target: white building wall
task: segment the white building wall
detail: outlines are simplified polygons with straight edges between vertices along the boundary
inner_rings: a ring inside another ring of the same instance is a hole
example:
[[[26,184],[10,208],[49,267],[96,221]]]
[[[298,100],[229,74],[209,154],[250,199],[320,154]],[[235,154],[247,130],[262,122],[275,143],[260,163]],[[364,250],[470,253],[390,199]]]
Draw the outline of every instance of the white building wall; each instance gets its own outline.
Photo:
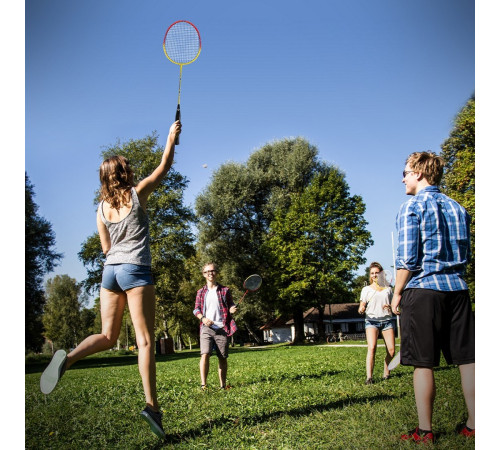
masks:
[[[290,328],[273,328],[271,332],[272,342],[274,343],[291,342],[292,340],[292,332]]]

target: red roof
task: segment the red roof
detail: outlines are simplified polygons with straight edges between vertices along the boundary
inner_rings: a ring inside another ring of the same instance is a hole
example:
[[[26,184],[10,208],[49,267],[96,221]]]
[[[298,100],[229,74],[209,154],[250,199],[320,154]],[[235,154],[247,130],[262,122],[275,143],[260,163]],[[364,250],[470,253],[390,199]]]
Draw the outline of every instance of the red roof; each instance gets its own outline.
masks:
[[[287,323],[289,319],[283,316],[278,316],[280,317],[276,318],[270,320],[264,325],[260,327],[260,330],[269,330],[275,328],[287,328],[291,326],[286,324]]]

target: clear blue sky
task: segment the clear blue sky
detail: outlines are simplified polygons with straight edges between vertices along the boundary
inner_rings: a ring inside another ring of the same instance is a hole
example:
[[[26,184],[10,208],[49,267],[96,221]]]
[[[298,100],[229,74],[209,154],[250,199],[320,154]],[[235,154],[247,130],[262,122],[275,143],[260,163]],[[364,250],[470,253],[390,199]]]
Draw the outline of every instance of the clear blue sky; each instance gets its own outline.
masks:
[[[161,44],[168,25],[179,19],[191,20],[200,30],[203,48],[197,61],[184,68],[181,100],[183,132],[174,167],[191,181],[184,197],[189,205],[210,181],[211,173],[228,160],[244,162],[252,152],[269,141],[301,135],[318,148],[320,158],[343,169],[352,194],[361,195],[367,207],[366,218],[375,243],[366,253],[367,262],[378,260],[388,269],[392,264],[391,236],[398,207],[406,199],[401,181],[405,158],[413,151],[428,150],[439,152],[452,127],[455,116],[475,90],[475,6],[473,0],[330,0],[174,1],[88,0],[81,2],[62,0],[27,0],[25,6],[25,168],[33,184],[41,215],[52,223],[59,251],[65,254],[61,265],[48,276],[67,274],[81,282],[87,273],[76,256],[86,238],[96,231],[94,199],[102,148],[118,141],[141,138],[156,130],[163,146],[177,104],[178,68],[166,59]]]

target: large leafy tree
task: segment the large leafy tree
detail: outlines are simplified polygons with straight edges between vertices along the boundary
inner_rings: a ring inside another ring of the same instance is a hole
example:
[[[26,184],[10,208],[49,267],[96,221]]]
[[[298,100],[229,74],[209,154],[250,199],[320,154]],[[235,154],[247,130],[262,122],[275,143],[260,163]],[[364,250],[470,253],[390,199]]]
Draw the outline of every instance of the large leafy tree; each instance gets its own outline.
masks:
[[[48,280],[46,284],[46,293],[47,301],[43,316],[43,323],[45,330],[45,336],[53,342],[56,347],[67,349],[75,347],[84,336],[86,330],[83,323],[81,313],[82,305],[79,299],[80,291],[80,287],[75,279],[71,278],[67,275],[58,275],[53,278]]]
[[[279,208],[286,208],[290,203],[292,194],[302,192],[321,165],[317,158],[317,149],[301,138],[278,141],[268,144],[251,154],[246,163],[229,162],[223,165],[213,174],[211,183],[207,187],[196,199],[196,211],[198,219],[199,236],[199,259],[204,260],[214,260],[219,265],[223,282],[233,288],[233,295],[236,299],[242,292],[242,281],[252,273],[262,274],[264,281],[263,287],[244,301],[236,318],[240,330],[246,328],[248,332],[257,338],[256,328],[276,309],[276,295],[269,265],[263,247],[275,211]]]
[[[441,146],[441,155],[445,161],[445,171],[441,185],[443,192],[465,207],[471,217],[471,261],[467,268],[466,279],[469,286],[472,302],[475,298],[475,249],[475,99],[473,95],[455,118],[454,126],[449,136]]]
[[[188,183],[187,179],[172,167],[157,189],[150,195],[147,206],[150,225],[152,268],[156,286],[158,324],[162,325],[157,330],[157,334],[168,334],[167,325],[167,318],[175,309],[175,300],[180,286],[186,275],[184,269],[185,260],[195,254],[194,237],[190,226],[195,217],[190,209],[183,204],[183,193]],[[154,133],[144,138],[117,144],[106,149],[102,153],[103,159],[116,155],[123,155],[129,160],[135,175],[135,179],[139,180],[151,174],[161,161],[163,150],[158,144],[158,136]],[[84,284],[87,291],[91,292],[97,289],[101,280],[102,270],[104,261],[98,233],[93,233],[82,245],[79,257],[86,267],[87,277]],[[94,202],[98,205],[98,191]]]
[[[159,315],[159,319],[167,321],[162,327],[169,330],[171,335],[177,337],[177,341],[183,346],[187,346],[188,342],[199,341],[199,321],[193,314],[195,300],[197,290],[203,286],[206,282],[202,275],[201,270],[202,263],[195,255],[186,260],[184,270],[186,275],[180,283],[179,288],[173,300],[169,313],[164,315]]]
[[[63,256],[55,251],[55,235],[49,222],[38,214],[38,205],[34,202],[35,192],[27,174],[25,174],[25,343],[26,351],[40,352],[44,340],[43,333],[42,317],[45,300],[43,286],[43,279],[45,275],[53,270]]]
[[[334,207],[338,206],[337,229],[345,238],[339,236],[335,250],[338,263],[343,254],[347,259],[336,268],[335,293],[345,292],[345,286],[357,264],[364,261],[358,253],[370,244],[369,235],[364,235],[364,206],[358,197],[350,197],[344,178],[339,171],[319,161],[317,157],[317,149],[301,138],[273,142],[252,153],[246,163],[229,162],[221,166],[212,178],[212,182],[196,200],[196,211],[199,221],[199,245],[201,258],[214,260],[219,264],[224,282],[234,288],[235,297],[242,294],[241,283],[249,275],[256,272],[262,275],[264,280],[262,288],[243,303],[237,317],[240,328],[242,323],[254,337],[257,327],[272,314],[283,312],[294,312],[297,321],[301,322],[303,309],[309,306],[303,295],[297,295],[300,281],[290,290],[286,288],[283,274],[276,268],[285,260],[279,260],[278,255],[288,251],[272,240],[280,219],[289,221],[286,226],[295,227],[299,223],[291,224],[293,215],[287,216],[289,210],[305,212],[310,221],[309,225],[320,232],[322,226],[327,226],[328,217],[324,209],[325,202],[318,204],[321,196],[326,197],[327,189],[332,189],[330,200],[336,195]],[[295,244],[305,249],[296,249],[295,274],[300,271],[300,257],[313,250],[306,247],[312,242],[307,240]],[[333,277],[328,288],[324,282],[317,282],[315,295],[333,287]],[[341,230],[343,223],[346,228],[352,225],[354,233],[350,234],[348,229]],[[325,261],[330,256],[327,251],[323,256]],[[354,231],[359,231],[363,235],[357,236]],[[297,217],[297,221],[304,220],[304,217]],[[281,236],[285,240],[285,230]],[[338,182],[340,187],[332,186]]]
[[[373,244],[370,233],[366,229],[367,222],[364,218],[365,206],[361,198],[357,195],[351,196],[344,176],[336,167],[327,167],[316,175],[302,193],[294,194],[290,206],[276,211],[265,245],[268,249],[269,259],[273,264],[274,278],[277,282],[281,313],[293,313],[298,342],[303,340],[303,311],[312,306],[319,307],[320,319],[325,305],[334,302],[344,302],[351,299],[350,288],[355,272],[360,265],[366,261],[363,255],[368,247]],[[321,326],[319,334],[324,334],[324,330]]]

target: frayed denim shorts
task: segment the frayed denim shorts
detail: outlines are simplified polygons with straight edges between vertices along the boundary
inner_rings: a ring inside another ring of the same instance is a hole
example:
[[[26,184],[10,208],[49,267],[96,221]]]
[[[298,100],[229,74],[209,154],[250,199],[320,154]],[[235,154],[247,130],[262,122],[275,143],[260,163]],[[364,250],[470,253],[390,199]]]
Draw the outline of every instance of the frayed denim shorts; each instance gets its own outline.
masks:
[[[394,319],[379,320],[373,319],[365,319],[365,329],[368,328],[376,328],[380,331],[384,331],[389,329],[393,329],[395,328],[394,323]]]
[[[150,266],[146,266],[131,264],[110,264],[104,266],[101,287],[109,290],[121,292],[140,286],[154,285],[154,282]]]

